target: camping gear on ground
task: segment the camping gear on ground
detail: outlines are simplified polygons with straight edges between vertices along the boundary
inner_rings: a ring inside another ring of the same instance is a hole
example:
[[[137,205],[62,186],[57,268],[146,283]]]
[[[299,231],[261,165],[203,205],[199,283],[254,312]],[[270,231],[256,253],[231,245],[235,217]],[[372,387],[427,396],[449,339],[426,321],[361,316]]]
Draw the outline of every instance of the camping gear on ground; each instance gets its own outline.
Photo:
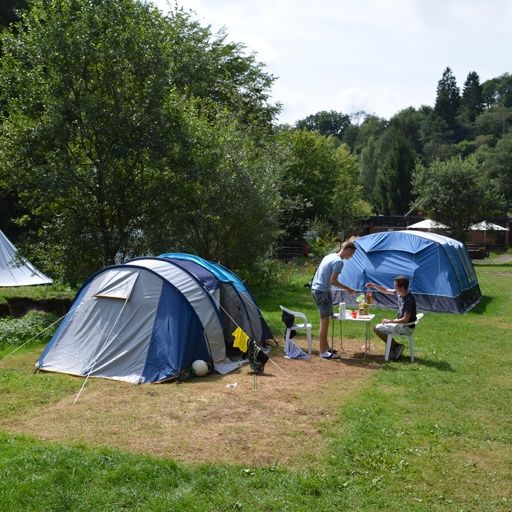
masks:
[[[209,373],[209,369],[207,364],[205,361],[201,360],[197,360],[192,363],[192,370],[193,374],[199,377],[201,377],[205,376]]]
[[[6,236],[0,229],[0,286],[5,287],[24,286],[45,284],[49,284],[54,281],[35,268],[31,263],[24,259],[17,257],[17,250],[10,240]]]
[[[202,360],[213,365],[216,370],[222,373],[238,368],[240,364],[227,356],[233,341],[232,331],[227,334],[221,312],[221,286],[215,276],[205,270],[199,278],[177,262],[162,258],[146,257],[102,269],[87,280],[78,293],[70,310],[35,365],[41,370],[60,372],[82,376],[103,377],[135,383],[158,382],[181,378],[189,374],[193,361]],[[270,332],[255,303],[247,295],[239,301],[239,318],[252,310],[251,317],[243,321],[249,331],[255,318],[258,324],[248,335],[259,334],[258,342],[264,343],[265,332]]]
[[[407,276],[410,282],[409,289],[414,295],[418,308],[427,311],[438,311],[462,313],[472,308],[481,299],[481,292],[473,265],[463,244],[455,240],[438,234],[409,230],[381,232],[361,237],[353,241],[357,248],[352,258],[346,261],[339,281],[357,290],[364,290],[367,282],[373,282],[388,288],[394,288],[394,278],[401,274]],[[396,297],[376,291],[372,294],[373,306],[379,305],[388,308],[396,308]],[[354,304],[353,296],[345,295],[345,301]]]
[[[284,357],[288,359],[310,359],[310,355],[308,354],[301,348],[295,343],[290,339],[284,349]]]
[[[261,347],[260,347],[251,339],[249,342],[247,357],[248,357],[250,367],[254,374],[263,374],[266,363],[269,359],[269,357]]]

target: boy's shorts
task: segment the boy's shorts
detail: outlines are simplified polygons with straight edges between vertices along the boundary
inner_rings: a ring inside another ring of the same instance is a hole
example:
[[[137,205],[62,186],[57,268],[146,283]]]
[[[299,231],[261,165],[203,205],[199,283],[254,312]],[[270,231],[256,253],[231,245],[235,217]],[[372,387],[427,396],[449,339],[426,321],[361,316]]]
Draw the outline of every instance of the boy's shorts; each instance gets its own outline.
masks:
[[[382,333],[386,334],[409,335],[412,331],[411,327],[406,325],[394,323],[387,323],[385,324],[377,324],[375,327],[376,330]]]
[[[313,291],[312,294],[314,300],[318,308],[321,317],[331,317],[333,314],[333,306],[332,295],[330,291],[329,292]]]

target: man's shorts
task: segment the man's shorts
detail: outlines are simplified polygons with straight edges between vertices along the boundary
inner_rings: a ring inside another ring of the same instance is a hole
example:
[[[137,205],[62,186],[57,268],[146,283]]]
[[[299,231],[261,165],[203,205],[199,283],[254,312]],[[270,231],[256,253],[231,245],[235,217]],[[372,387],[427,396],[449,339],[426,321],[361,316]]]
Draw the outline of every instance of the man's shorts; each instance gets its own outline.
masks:
[[[394,334],[407,336],[407,335],[411,334],[412,330],[410,326],[394,323],[388,323],[384,324],[377,324],[374,328],[378,331],[385,334]]]
[[[333,304],[331,291],[326,292],[316,291],[312,291],[312,295],[315,302],[318,308],[321,317],[331,317],[333,314]]]

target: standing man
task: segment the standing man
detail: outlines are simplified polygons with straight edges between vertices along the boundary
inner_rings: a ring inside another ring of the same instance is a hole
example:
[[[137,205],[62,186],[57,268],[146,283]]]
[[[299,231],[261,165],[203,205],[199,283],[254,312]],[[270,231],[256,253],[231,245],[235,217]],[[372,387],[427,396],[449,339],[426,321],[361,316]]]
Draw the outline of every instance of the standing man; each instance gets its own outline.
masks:
[[[313,298],[318,308],[320,316],[320,329],[319,333],[320,351],[320,357],[327,359],[340,359],[329,346],[327,340],[330,317],[333,316],[333,303],[332,299],[331,286],[343,289],[353,294],[357,293],[356,290],[342,284],[338,281],[338,277],[342,270],[344,265],[344,260],[351,259],[357,247],[351,242],[345,242],[338,253],[329,254],[323,258],[315,273],[311,286]]]
[[[394,279],[394,289],[389,289],[371,282],[366,283],[366,288],[373,288],[385,294],[396,294],[398,303],[396,317],[395,319],[383,319],[381,323],[374,326],[374,331],[380,339],[386,343],[388,333],[394,334],[409,335],[415,326],[413,325],[401,325],[416,321],[416,302],[414,297],[409,291],[409,279],[405,276],[399,276]],[[390,353],[390,359],[395,360],[400,358],[404,349],[404,345],[397,343],[393,338]]]

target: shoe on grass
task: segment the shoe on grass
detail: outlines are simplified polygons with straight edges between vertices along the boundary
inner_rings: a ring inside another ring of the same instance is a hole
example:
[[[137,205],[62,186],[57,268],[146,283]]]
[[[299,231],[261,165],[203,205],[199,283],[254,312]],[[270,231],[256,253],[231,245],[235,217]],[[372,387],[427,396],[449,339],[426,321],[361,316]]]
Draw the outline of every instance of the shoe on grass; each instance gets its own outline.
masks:
[[[392,352],[391,357],[392,360],[398,360],[402,356],[405,346],[402,344],[397,344]]]

